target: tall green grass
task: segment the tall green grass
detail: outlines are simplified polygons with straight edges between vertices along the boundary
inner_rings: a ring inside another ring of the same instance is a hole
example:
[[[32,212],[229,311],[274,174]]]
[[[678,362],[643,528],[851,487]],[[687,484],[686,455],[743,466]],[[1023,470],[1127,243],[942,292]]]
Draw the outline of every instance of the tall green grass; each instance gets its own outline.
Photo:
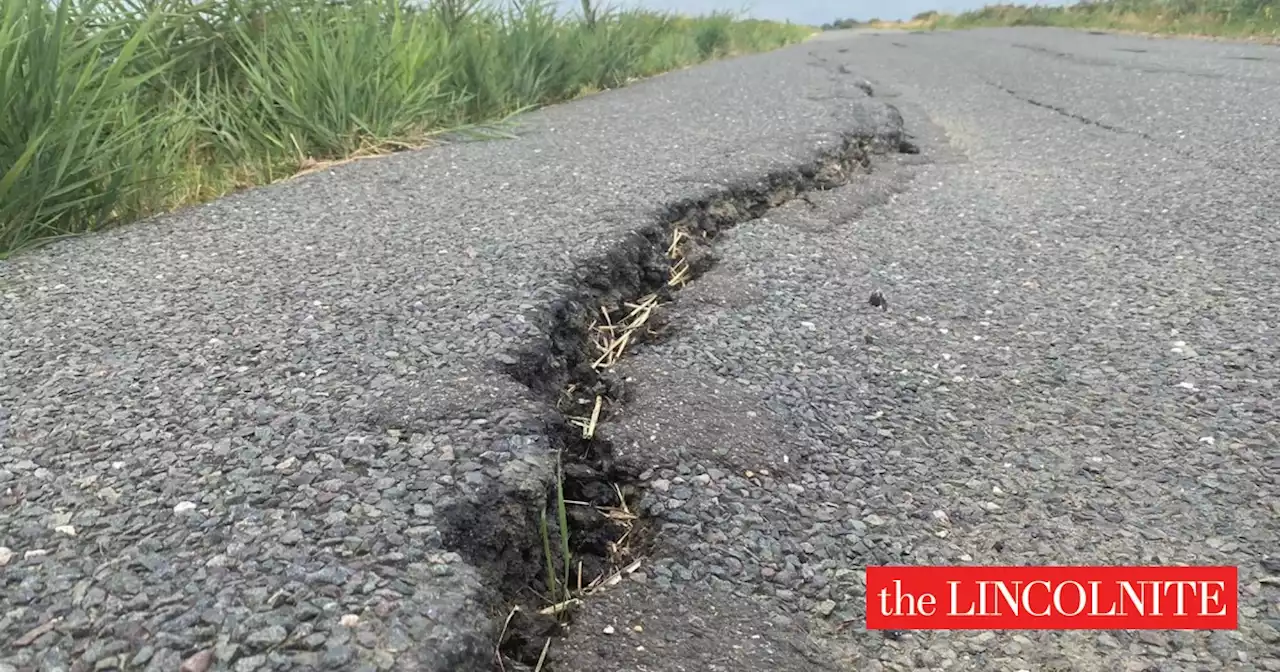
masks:
[[[1009,4],[994,5],[956,15],[937,15],[922,21],[932,28],[961,28],[987,26],[1019,26],[1026,25],[1128,30],[1138,32],[1243,37],[1280,38],[1280,0],[1096,0],[1064,6],[1032,6]]]
[[[0,0],[0,256],[58,237],[83,233],[289,176],[317,163],[420,146],[443,131],[480,127],[521,111],[729,54],[768,50],[805,39],[812,32],[807,27],[739,19],[727,14],[690,18],[639,10],[611,11],[584,0],[581,15],[558,15],[551,0],[509,0],[503,4],[450,0],[411,4],[396,0]]]

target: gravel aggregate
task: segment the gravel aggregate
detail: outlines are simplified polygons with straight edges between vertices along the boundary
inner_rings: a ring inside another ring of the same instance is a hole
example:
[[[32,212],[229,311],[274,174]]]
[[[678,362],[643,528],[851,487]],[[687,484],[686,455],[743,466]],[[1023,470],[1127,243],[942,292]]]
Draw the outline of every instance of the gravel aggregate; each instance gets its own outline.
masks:
[[[634,280],[634,237],[668,205],[806,163],[850,133],[886,136],[903,121],[922,153],[885,155],[851,185],[798,198],[722,236],[713,267],[667,308],[671,337],[637,348],[622,366],[630,401],[600,432],[646,486],[640,510],[656,529],[653,552],[623,584],[586,600],[568,635],[551,647],[553,670],[1280,670],[1280,420],[1277,416],[1280,184],[1280,59],[1265,47],[1024,29],[925,34],[829,34],[793,49],[683,71],[530,115],[520,140],[452,145],[344,167],[0,261],[0,670],[490,670],[502,603],[538,564],[528,514],[543,499],[552,471],[554,412],[545,393],[511,376],[535,355],[554,361],[556,319],[593,279],[606,292]],[[1240,630],[1227,632],[866,632],[862,627],[866,564],[1229,563],[1240,567]]]
[[[498,618],[510,591],[539,569],[531,512],[542,502],[553,470],[552,400],[508,375],[527,353],[549,352],[555,313],[583,283],[583,275],[674,204],[805,164],[840,145],[847,135],[894,132],[901,117],[863,92],[861,80],[825,68],[803,47],[673,73],[527,116],[518,140],[455,144],[348,165],[101,234],[63,241],[0,265],[0,670],[291,670],[487,670],[493,667]]]
[[[1019,29],[927,34],[830,34],[810,46],[828,69],[855,71],[900,109],[922,153],[879,158],[870,178],[786,204],[723,235],[715,250],[719,263],[666,306],[670,337],[638,348],[622,365],[632,400],[600,432],[647,483],[641,511],[657,526],[653,552],[629,581],[586,603],[566,638],[552,646],[554,670],[702,670],[1280,670],[1280,415],[1276,414],[1280,365],[1280,201],[1276,200],[1280,60],[1266,47]],[[892,564],[1223,564],[1239,566],[1240,628],[1234,631],[872,632],[864,630],[865,565]],[[870,305],[871,292],[881,292],[887,306]]]

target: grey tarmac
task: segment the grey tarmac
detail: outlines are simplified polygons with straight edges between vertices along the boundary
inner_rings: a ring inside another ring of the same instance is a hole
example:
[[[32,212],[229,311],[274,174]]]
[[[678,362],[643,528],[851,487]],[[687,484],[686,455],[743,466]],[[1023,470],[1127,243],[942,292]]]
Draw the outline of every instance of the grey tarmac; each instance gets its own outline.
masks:
[[[717,266],[680,293],[668,316],[672,336],[638,350],[620,368],[635,391],[623,414],[603,430],[620,458],[648,474],[641,511],[658,525],[650,558],[622,588],[589,602],[551,654],[557,670],[997,670],[1133,672],[1280,670],[1280,196],[1280,49],[1022,28],[931,34],[833,34],[808,47],[824,67],[868,78],[876,96],[899,107],[921,154],[879,157],[869,178],[790,202],[719,237]],[[1239,566],[1240,622],[1237,631],[887,632],[865,630],[866,564],[1222,564]],[[870,305],[876,290],[888,305]]]
[[[520,140],[458,144],[344,167],[16,258],[0,271],[0,670],[178,669],[184,659],[218,670],[490,670],[504,610],[539,569],[533,512],[543,503],[564,436],[553,394],[572,375],[571,333],[597,305],[647,288],[670,207],[810,165],[853,135],[896,148],[904,127],[920,154],[880,152],[845,185],[796,197],[715,236],[715,264],[664,307],[665,338],[638,345],[618,367],[629,393],[598,431],[620,473],[638,475],[639,510],[652,533],[637,571],[586,601],[550,651],[549,670],[1280,670],[1280,455],[1276,395],[1280,286],[1279,51],[1263,47],[1027,30],[891,35],[830,34],[792,49],[686,70],[531,115]],[[862,567],[901,564],[1215,563],[1240,566],[1241,629],[1228,632],[880,633],[863,630]]]
[[[647,238],[673,205],[762,180],[842,147],[850,134],[896,136],[901,116],[863,91],[859,81],[816,65],[806,49],[795,49],[662,76],[523,117],[516,140],[459,143],[360,163],[243,193],[142,224],[52,245],[0,265],[0,670],[177,670],[184,660],[237,672],[296,669],[457,671],[494,669],[500,621],[541,567],[535,514],[546,501],[563,421],[548,391],[568,376],[563,320],[595,311],[597,299],[644,280]]]

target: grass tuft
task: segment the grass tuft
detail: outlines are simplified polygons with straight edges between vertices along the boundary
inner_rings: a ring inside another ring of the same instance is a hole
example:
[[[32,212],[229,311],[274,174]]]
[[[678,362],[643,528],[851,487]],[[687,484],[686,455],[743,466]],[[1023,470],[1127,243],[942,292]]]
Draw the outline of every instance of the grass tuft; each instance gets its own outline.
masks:
[[[0,0],[0,256],[57,238],[85,233],[348,160],[425,146],[443,132],[461,129],[484,133],[515,113],[726,55],[768,50],[803,40],[813,32],[805,26],[746,20],[725,13],[693,18],[637,9],[615,10],[582,0],[580,14],[561,14],[552,0],[431,0],[425,3],[396,0],[58,0]]]

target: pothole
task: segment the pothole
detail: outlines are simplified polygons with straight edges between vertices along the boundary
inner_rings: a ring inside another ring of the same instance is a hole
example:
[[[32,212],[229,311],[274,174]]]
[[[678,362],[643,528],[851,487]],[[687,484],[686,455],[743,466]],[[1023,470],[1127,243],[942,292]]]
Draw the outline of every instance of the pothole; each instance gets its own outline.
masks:
[[[615,364],[636,348],[666,336],[665,307],[681,289],[715,265],[713,245],[718,235],[811,191],[831,189],[849,183],[853,176],[870,173],[873,154],[919,153],[899,132],[845,137],[839,148],[798,169],[777,172],[754,184],[736,187],[708,198],[679,203],[600,257],[580,266],[572,291],[551,306],[547,341],[517,355],[504,371],[555,406],[560,418],[548,431],[557,473],[544,497],[497,492],[447,516],[455,529],[446,534],[445,543],[486,574],[502,601],[496,638],[495,670],[547,670],[546,653],[581,601],[621,583],[642,564],[653,539],[648,523],[632,514],[641,490],[639,475],[619,465],[610,444],[598,436],[597,428],[613,419],[628,400],[627,382],[614,372]]]

